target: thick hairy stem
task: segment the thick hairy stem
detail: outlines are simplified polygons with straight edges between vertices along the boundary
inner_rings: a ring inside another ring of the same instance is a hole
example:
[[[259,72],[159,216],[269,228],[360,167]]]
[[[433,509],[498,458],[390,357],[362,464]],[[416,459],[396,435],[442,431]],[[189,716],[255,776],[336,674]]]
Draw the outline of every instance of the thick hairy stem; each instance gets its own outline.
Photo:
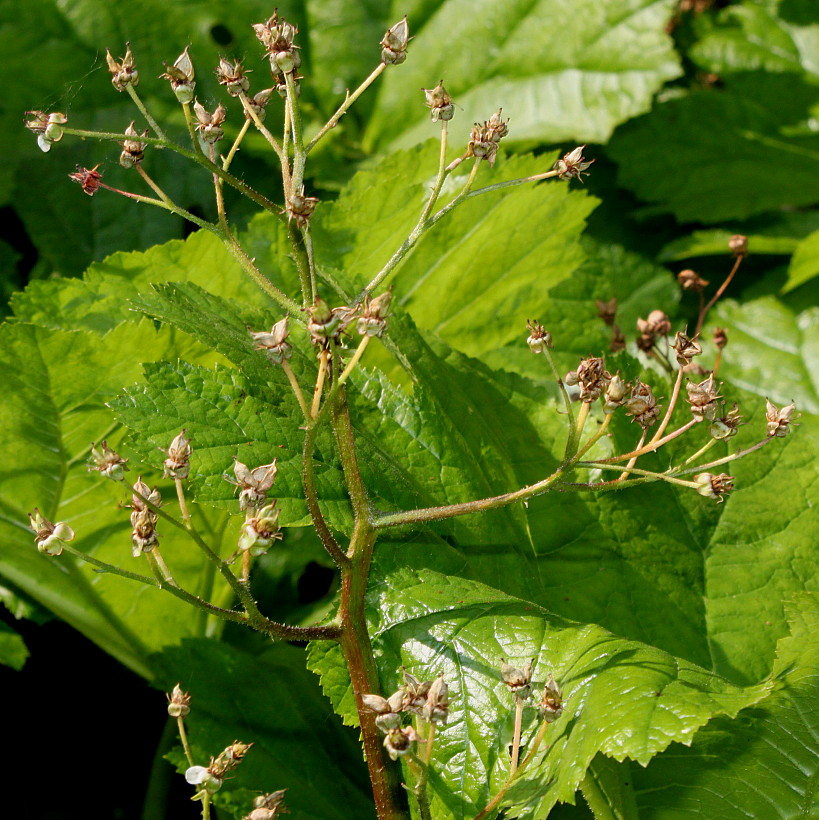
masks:
[[[380,688],[372,647],[366,625],[364,602],[371,557],[376,534],[366,521],[359,519],[351,539],[352,563],[342,570],[341,597],[339,612],[341,628],[341,645],[350,677],[360,721],[362,740],[379,820],[404,820],[409,817],[405,793],[400,784],[400,767],[388,761],[375,720],[375,714],[363,707],[362,694],[377,693]]]

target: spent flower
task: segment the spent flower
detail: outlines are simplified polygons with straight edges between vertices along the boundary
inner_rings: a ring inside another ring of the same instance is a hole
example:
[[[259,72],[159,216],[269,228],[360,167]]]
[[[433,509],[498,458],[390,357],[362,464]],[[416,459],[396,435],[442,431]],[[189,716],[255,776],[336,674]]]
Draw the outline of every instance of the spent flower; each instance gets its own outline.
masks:
[[[190,439],[185,436],[186,431],[183,429],[172,441],[166,452],[167,456],[164,462],[164,477],[169,477],[175,479],[184,479],[188,477],[190,470],[190,466],[189,462],[192,451]]]
[[[545,350],[553,348],[553,341],[551,333],[545,329],[542,324],[529,320],[527,323],[527,329],[531,332],[527,339],[527,343],[532,353],[539,354]]]
[[[40,148],[44,153],[50,151],[51,145],[61,140],[63,136],[63,126],[69,121],[65,114],[58,112],[47,113],[37,110],[25,112],[29,119],[25,121],[25,127],[37,135],[37,141]]]
[[[250,469],[243,463],[235,458],[234,468],[235,480],[228,478],[234,485],[241,488],[239,499],[240,508],[243,512],[249,508],[257,508],[262,506],[266,500],[268,492],[275,481],[278,470],[276,458],[269,464]]]
[[[531,681],[533,669],[533,660],[531,660],[522,668],[515,667],[508,663],[503,659],[501,666],[501,674],[503,682],[506,684],[512,694],[521,697],[527,697],[531,690]]]
[[[392,297],[392,291],[388,290],[373,299],[366,297],[364,302],[362,316],[357,320],[356,329],[359,335],[381,337],[387,326],[387,318]]]
[[[768,437],[783,437],[787,436],[793,423],[795,404],[792,402],[788,405],[780,409],[776,407],[773,403],[766,399],[766,407],[767,433]]]
[[[193,107],[197,122],[196,128],[199,132],[204,142],[209,143],[214,143],[220,140],[225,135],[222,126],[226,117],[226,111],[220,102],[217,107],[212,113],[207,111],[197,100]]]
[[[407,17],[406,16],[387,30],[380,43],[382,47],[381,58],[381,62],[388,65],[398,65],[404,62],[407,57],[407,46],[410,39]]]
[[[586,146],[582,145],[577,147],[556,161],[552,169],[558,171],[558,178],[564,180],[568,180],[575,178],[582,182],[584,173],[595,160],[586,160],[582,154]],[[588,177],[588,172],[584,174]]]
[[[73,529],[64,522],[52,523],[35,508],[29,516],[31,529],[35,532],[35,543],[39,552],[51,556],[59,556],[68,542],[72,541],[75,536]]]
[[[136,131],[134,122],[133,120],[124,132],[126,139],[120,143],[123,149],[120,155],[119,163],[122,167],[130,169],[141,163],[144,158],[144,153],[147,143],[140,140],[140,137],[146,137],[149,132],[147,128],[142,134]]]
[[[188,47],[186,47],[173,64],[164,63],[166,70],[160,77],[169,80],[173,92],[180,103],[187,104],[193,101],[194,97],[195,84],[194,80],[195,74],[194,66],[188,53]]]
[[[251,336],[256,344],[255,350],[265,350],[265,355],[275,364],[281,364],[283,360],[290,359],[292,355],[292,346],[287,342],[288,332],[288,323],[289,317],[285,316],[282,320],[274,324],[269,332],[256,332],[250,331]]]
[[[189,714],[191,695],[183,691],[180,684],[176,684],[171,694],[166,694],[168,701],[168,705],[167,709],[169,716],[176,718],[180,717],[184,718]]]
[[[127,459],[123,458],[110,448],[104,439],[99,448],[93,442],[91,446],[91,455],[88,462],[88,471],[98,471],[103,476],[111,479],[115,481],[123,480],[124,472],[129,469],[127,466]]]
[[[134,57],[129,42],[126,42],[126,55],[118,61],[112,57],[110,50],[107,50],[106,57],[108,68],[112,76],[112,83],[118,92],[123,92],[128,86],[135,87],[139,84],[139,74],[136,68]]]
[[[430,110],[430,115],[433,122],[451,120],[454,115],[454,106],[452,102],[452,98],[443,86],[443,81],[440,81],[438,85],[432,89],[422,89],[425,95],[425,103]]]
[[[562,693],[555,681],[553,674],[550,672],[549,679],[545,686],[538,706],[538,710],[541,718],[550,723],[558,719],[564,710]]]
[[[222,56],[216,70],[216,74],[219,84],[223,85],[230,96],[237,97],[241,94],[247,92],[250,87],[250,82],[246,74],[251,73],[243,67],[241,61],[237,60],[232,63]]]
[[[694,481],[697,486],[697,492],[702,496],[714,499],[719,503],[724,502],[724,496],[732,490],[734,486],[734,478],[727,474],[714,474],[706,472],[698,474],[693,477]]]

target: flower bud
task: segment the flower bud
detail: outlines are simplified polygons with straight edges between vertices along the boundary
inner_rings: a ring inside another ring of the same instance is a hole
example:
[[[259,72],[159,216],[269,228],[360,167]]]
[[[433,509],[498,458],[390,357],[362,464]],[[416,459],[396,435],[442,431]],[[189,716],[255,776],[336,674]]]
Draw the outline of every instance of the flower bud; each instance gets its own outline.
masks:
[[[188,477],[190,470],[190,466],[189,461],[192,451],[189,439],[185,437],[185,431],[184,429],[173,439],[167,451],[167,457],[164,462],[164,477],[169,477],[175,479],[184,479]]]
[[[59,556],[68,542],[72,541],[75,536],[73,529],[65,522],[52,523],[35,508],[33,513],[29,515],[31,529],[35,532],[35,543],[39,552],[51,556]]]
[[[181,104],[188,104],[193,101],[195,86],[194,78],[195,74],[194,68],[186,47],[183,52],[171,66],[165,62],[166,72],[159,76],[169,80],[173,92]]]
[[[583,175],[586,170],[596,160],[591,160],[587,161],[582,155],[583,150],[587,146],[583,145],[577,147],[556,161],[552,169],[558,171],[558,178],[564,180],[569,180],[575,178],[582,182]]]
[[[270,332],[256,332],[250,331],[250,335],[256,343],[255,350],[265,350],[265,355],[275,364],[281,364],[283,360],[292,358],[292,348],[286,340],[288,335],[288,318],[286,315],[283,319],[273,325]]]
[[[407,56],[406,51],[408,43],[410,38],[407,17],[405,17],[392,26],[385,34],[380,44],[382,46],[381,61],[386,64],[398,65],[404,62]]]
[[[442,80],[434,89],[423,89],[425,96],[425,103],[430,109],[431,118],[433,122],[451,120],[454,115],[454,107],[451,97],[443,86]]]
[[[171,694],[166,694],[168,701],[168,705],[167,709],[169,716],[176,718],[180,717],[184,718],[189,714],[191,697],[189,693],[182,691],[180,684],[176,684]]]
[[[118,92],[123,92],[128,86],[135,87],[139,84],[139,74],[136,68],[134,57],[131,51],[130,43],[126,41],[126,52],[125,57],[118,62],[112,56],[109,49],[107,50],[106,57],[109,71],[112,75],[112,83]]]
[[[733,235],[729,241],[729,248],[733,255],[738,256],[743,256],[747,254],[748,250],[748,241],[747,236],[741,235]]]
[[[697,485],[697,492],[702,496],[715,499],[719,503],[724,502],[724,496],[732,490],[734,486],[734,478],[724,473],[717,475],[709,473],[700,473],[693,477],[694,481]]]
[[[796,405],[792,403],[780,409],[766,399],[766,407],[767,433],[768,437],[783,437],[789,434]]]
[[[545,350],[553,348],[553,342],[551,334],[539,323],[530,320],[526,323],[531,335],[527,339],[527,343],[532,353],[539,354]]]
[[[99,471],[101,475],[116,481],[121,481],[124,476],[124,471],[128,470],[127,463],[127,459],[122,458],[108,446],[106,441],[102,441],[100,450],[97,448],[96,444],[92,443],[91,448],[91,456],[88,462],[88,471]]]

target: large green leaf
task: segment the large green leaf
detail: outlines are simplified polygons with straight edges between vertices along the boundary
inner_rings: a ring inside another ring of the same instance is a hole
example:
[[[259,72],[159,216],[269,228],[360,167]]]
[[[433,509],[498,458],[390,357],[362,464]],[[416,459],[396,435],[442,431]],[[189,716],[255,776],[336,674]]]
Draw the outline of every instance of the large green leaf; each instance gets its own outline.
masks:
[[[464,140],[471,123],[484,120],[500,106],[512,119],[511,139],[545,142],[570,141],[605,142],[616,125],[648,109],[653,94],[667,81],[680,74],[679,63],[664,29],[674,5],[668,0],[630,0],[618,3],[601,3],[588,0],[573,3],[570,10],[559,0],[497,4],[486,1],[446,0],[417,27],[410,16],[411,40],[407,62],[385,76],[365,139],[369,146],[406,146],[426,139],[432,131],[419,89],[434,86],[441,77],[463,112],[458,111],[452,130]],[[398,17],[405,12],[404,6],[393,4]]]
[[[736,720],[716,718],[696,736],[690,748],[674,746],[656,757],[647,769],[630,768],[641,820],[682,820],[707,816],[733,820],[743,818],[812,818],[819,813],[816,790],[819,728],[817,678],[819,659],[817,598],[814,594],[794,597],[787,605],[791,635],[779,641],[773,675],[775,690],[765,702],[740,714]]]
[[[169,692],[177,682],[192,695],[188,728],[196,762],[202,766],[235,740],[254,744],[244,761],[233,773],[216,799],[218,805],[227,805],[239,819],[250,811],[252,800],[257,794],[287,788],[286,803],[294,820],[368,818],[375,815],[372,800],[355,733],[345,729],[326,715],[326,705],[314,677],[304,669],[303,652],[287,645],[273,646],[255,654],[219,642],[189,639],[151,659],[158,672],[155,686]],[[173,756],[181,773],[188,767],[181,752]]]
[[[789,268],[787,282],[783,289],[786,293],[809,281],[819,274],[819,231],[815,231],[796,246]]]
[[[191,483],[196,498],[225,510],[238,511],[234,488],[223,476],[232,476],[233,456],[252,468],[277,459],[279,471],[274,490],[282,513],[280,523],[285,526],[304,525],[309,521],[303,495],[301,472],[303,433],[298,429],[304,417],[289,392],[257,391],[249,380],[236,370],[221,368],[209,369],[181,363],[160,363],[146,368],[146,381],[127,388],[124,395],[111,402],[119,417],[138,437],[133,444],[148,462],[159,468],[163,457],[158,448],[181,428],[185,428],[194,443]],[[325,512],[332,526],[345,530],[349,529],[350,519],[349,507],[338,467],[333,460],[316,464],[320,498],[326,505]],[[328,439],[323,437],[317,458],[328,452]]]
[[[723,352],[724,368],[719,374],[745,390],[770,399],[780,405],[795,401],[799,409],[815,414],[819,413],[819,375],[816,370],[819,363],[819,307],[810,307],[798,312],[773,297],[765,296],[742,304],[729,300],[719,305],[713,318],[713,323],[727,329],[729,342]]]
[[[728,79],[725,89],[698,90],[660,104],[650,114],[627,124],[617,131],[608,150],[619,166],[619,181],[644,200],[655,205],[652,211],[673,213],[679,221],[708,223],[738,219],[788,206],[810,205],[819,201],[816,190],[801,181],[819,170],[819,137],[802,123],[810,117],[810,108],[819,101],[819,87],[807,84],[796,75],[751,73]]]
[[[569,278],[584,259],[578,238],[596,201],[553,180],[543,184],[511,187],[470,199],[438,223],[399,266],[394,277],[396,297],[423,330],[432,330],[455,348],[474,355],[505,344],[519,334],[527,319],[547,308],[550,288]],[[417,222],[436,168],[438,147],[431,143],[411,151],[394,154],[374,168],[358,174],[340,198],[317,217],[316,245],[323,246],[332,266],[347,270],[357,288],[367,283],[392,256]],[[495,169],[482,169],[477,187],[529,176],[550,168],[551,158],[524,156],[500,161]],[[447,204],[466,180],[461,174],[449,179],[440,205]],[[394,190],[406,186],[408,194],[396,200]],[[319,265],[326,259],[318,254]]]
[[[689,744],[697,731],[715,715],[731,715],[765,698],[771,683],[740,689],[710,672],[648,646],[618,638],[597,626],[567,622],[539,607],[504,595],[492,588],[424,570],[398,570],[384,578],[371,592],[370,609],[373,633],[382,650],[387,692],[399,682],[385,670],[405,665],[414,676],[429,680],[442,672],[450,687],[450,723],[437,734],[434,755],[435,776],[431,781],[435,817],[471,818],[508,777],[507,747],[511,739],[513,703],[498,670],[504,657],[521,666],[532,657],[539,687],[552,672],[565,696],[565,712],[551,728],[536,761],[516,782],[504,802],[513,806],[512,816],[545,818],[556,801],[572,801],[589,765],[598,751],[617,760],[628,758],[643,765],[674,741]],[[536,720],[528,716],[524,743],[532,742]]]
[[[140,673],[150,675],[147,653],[187,635],[197,634],[205,625],[197,613],[171,597],[110,575],[101,575],[67,555],[50,559],[36,552],[26,514],[37,507],[52,521],[68,521],[77,533],[75,546],[101,560],[148,574],[147,563],[135,564],[130,557],[128,513],[117,505],[126,498],[126,492],[85,469],[90,443],[107,437],[117,444],[117,426],[104,402],[113,398],[123,382],[137,377],[143,361],[178,354],[209,359],[200,346],[153,327],[148,320],[125,324],[103,336],[83,331],[53,331],[26,324],[4,325],[0,330],[3,340],[0,370],[5,388],[0,407],[3,490],[0,496],[0,538],[3,544],[0,573],[10,582]],[[179,583],[204,596],[225,594],[203,570],[203,562],[188,540],[166,525],[160,527],[162,549]],[[210,516],[209,524],[217,534],[223,525],[219,515]],[[174,492],[165,485],[163,493]]]
[[[29,654],[25,644],[21,636],[10,627],[3,622],[0,626],[0,663],[18,670],[22,669]]]
[[[265,295],[244,276],[238,264],[214,234],[199,230],[184,240],[171,241],[144,252],[116,253],[89,267],[82,279],[53,279],[33,282],[26,290],[15,295],[12,301],[14,315],[21,320],[49,328],[82,329],[103,333],[134,317],[132,300],[142,291],[150,291],[150,285],[165,282],[193,282],[207,286],[209,292],[234,302],[240,300],[246,310],[271,304]],[[195,322],[195,315],[188,318]]]
[[[799,73],[806,72],[819,78],[819,63],[815,57],[819,48],[819,14],[813,6],[805,19],[798,17],[798,23],[787,18],[794,3],[789,0],[747,0],[724,9],[713,19],[708,14],[697,20],[702,30],[697,43],[688,51],[688,56],[704,70],[718,74],[747,70]]]

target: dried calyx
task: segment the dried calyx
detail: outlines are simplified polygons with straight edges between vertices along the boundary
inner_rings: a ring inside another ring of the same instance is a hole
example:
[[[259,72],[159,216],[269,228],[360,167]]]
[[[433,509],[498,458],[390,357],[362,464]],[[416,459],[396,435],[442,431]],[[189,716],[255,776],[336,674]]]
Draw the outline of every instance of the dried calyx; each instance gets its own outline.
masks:
[[[126,42],[126,55],[119,60],[114,60],[109,49],[106,53],[106,58],[109,71],[112,75],[112,83],[116,90],[120,92],[124,91],[127,87],[136,87],[139,82],[139,74],[136,68],[134,57],[129,42]]]
[[[195,83],[194,81],[195,73],[193,64],[188,53],[188,46],[172,65],[165,63],[166,71],[159,77],[169,80],[173,92],[180,103],[187,104],[191,103],[194,98]]]
[[[410,39],[407,17],[405,17],[392,26],[385,34],[380,43],[382,47],[381,57],[381,61],[388,65],[398,65],[404,62],[407,57],[407,46]]]

